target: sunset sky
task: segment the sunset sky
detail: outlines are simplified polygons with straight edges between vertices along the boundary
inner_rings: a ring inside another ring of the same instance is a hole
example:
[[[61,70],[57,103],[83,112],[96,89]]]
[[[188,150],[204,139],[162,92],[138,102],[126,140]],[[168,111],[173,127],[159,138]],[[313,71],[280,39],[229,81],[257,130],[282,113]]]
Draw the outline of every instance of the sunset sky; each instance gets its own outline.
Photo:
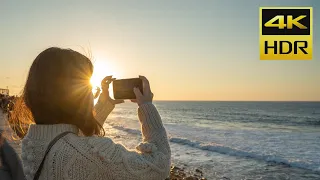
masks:
[[[43,50],[49,47],[54,46],[73,49],[85,54],[91,53],[97,66],[95,75],[95,79],[112,74],[118,78],[129,78],[144,75],[149,79],[156,100],[244,100],[291,101],[295,100],[304,101],[320,101],[320,33],[320,0],[207,0],[197,1],[193,0],[155,1],[144,0],[134,1],[77,0],[37,1],[22,1],[0,0],[0,7],[0,88],[8,86],[13,94],[19,94],[25,82],[29,67],[36,56]],[[314,55],[312,61],[259,61],[259,6],[312,6],[314,10]]]

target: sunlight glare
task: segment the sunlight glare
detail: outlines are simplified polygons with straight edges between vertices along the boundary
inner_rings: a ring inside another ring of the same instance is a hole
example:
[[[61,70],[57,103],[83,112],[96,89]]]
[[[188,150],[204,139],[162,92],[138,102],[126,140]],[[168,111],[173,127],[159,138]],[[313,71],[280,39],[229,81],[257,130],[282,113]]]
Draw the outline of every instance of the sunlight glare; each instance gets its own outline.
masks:
[[[90,81],[92,88],[93,93],[97,92],[96,91],[96,87],[102,88],[101,87],[101,82],[104,77],[111,75],[113,75],[113,77],[117,77],[118,73],[116,71],[113,67],[111,63],[106,60],[101,59],[97,59],[93,64],[94,67],[93,74]],[[109,92],[111,97],[113,97],[112,83],[109,88]]]

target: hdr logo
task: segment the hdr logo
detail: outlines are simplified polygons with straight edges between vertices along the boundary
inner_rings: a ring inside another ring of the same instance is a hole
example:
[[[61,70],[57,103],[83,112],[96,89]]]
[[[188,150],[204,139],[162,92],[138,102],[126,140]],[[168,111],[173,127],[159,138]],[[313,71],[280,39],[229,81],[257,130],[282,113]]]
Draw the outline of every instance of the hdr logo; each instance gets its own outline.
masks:
[[[312,31],[312,7],[260,7],[260,60],[312,60],[312,48],[313,44]]]

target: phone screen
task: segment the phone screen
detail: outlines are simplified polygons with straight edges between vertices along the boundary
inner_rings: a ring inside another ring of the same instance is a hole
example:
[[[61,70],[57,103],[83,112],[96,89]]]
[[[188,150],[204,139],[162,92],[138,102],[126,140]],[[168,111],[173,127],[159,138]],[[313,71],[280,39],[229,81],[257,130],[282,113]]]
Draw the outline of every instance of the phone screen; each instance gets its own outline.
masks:
[[[136,97],[133,91],[133,88],[136,87],[140,89],[141,93],[143,93],[142,82],[143,81],[139,78],[133,78],[131,79],[121,79],[113,81],[113,90],[114,98],[117,99],[136,99]]]

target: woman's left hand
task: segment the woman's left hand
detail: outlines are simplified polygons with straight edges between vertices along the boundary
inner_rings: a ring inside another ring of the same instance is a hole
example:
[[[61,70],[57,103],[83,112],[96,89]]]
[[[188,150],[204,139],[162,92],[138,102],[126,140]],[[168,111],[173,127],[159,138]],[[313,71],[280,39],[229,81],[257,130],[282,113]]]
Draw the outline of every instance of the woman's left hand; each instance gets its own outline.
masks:
[[[112,78],[112,76],[106,76],[101,82],[102,93],[100,94],[99,101],[105,102],[106,101],[110,102],[110,103],[115,105],[116,104],[124,103],[124,100],[116,99],[116,100],[111,98],[109,92],[109,87],[110,83],[116,79],[117,78]]]

